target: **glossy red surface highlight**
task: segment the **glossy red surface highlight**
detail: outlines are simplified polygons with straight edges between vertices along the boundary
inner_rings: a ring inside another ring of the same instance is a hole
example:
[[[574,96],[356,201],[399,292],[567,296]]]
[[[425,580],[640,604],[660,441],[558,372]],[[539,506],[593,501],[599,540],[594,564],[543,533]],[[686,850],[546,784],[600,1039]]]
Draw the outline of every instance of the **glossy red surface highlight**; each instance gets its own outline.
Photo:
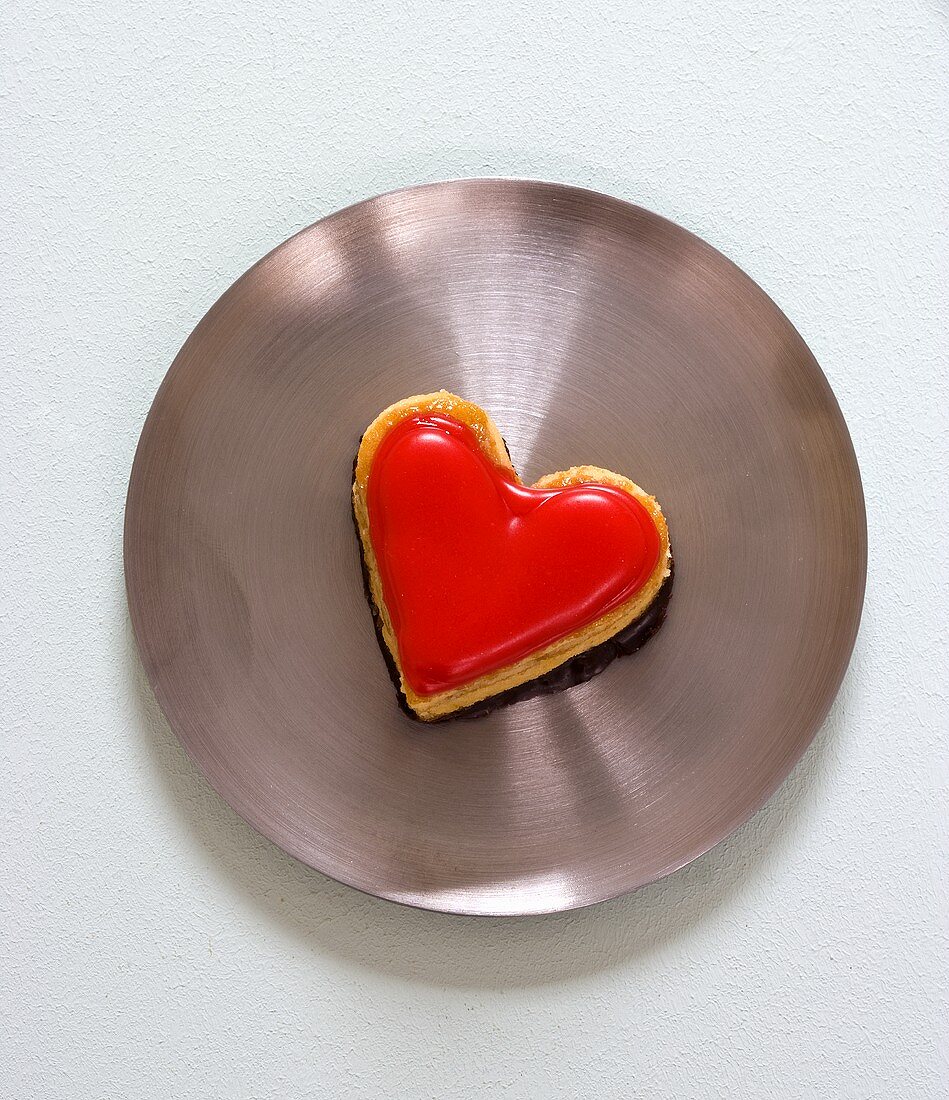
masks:
[[[431,694],[459,686],[519,660],[585,626],[634,595],[646,581],[657,564],[660,546],[657,528],[644,505],[623,490],[600,483],[540,490],[517,484],[509,472],[489,462],[470,427],[444,415],[426,415],[405,420],[387,434],[373,458],[367,489],[370,535],[406,679],[418,694]]]

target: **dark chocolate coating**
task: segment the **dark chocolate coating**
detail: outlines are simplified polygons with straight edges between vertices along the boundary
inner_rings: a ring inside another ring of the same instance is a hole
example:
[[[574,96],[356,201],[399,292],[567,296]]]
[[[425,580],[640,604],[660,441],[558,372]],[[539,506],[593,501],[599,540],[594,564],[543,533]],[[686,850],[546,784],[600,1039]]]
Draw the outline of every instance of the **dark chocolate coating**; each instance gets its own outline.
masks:
[[[369,576],[355,514],[353,509],[353,524],[360,555],[364,592],[372,613],[377,641],[396,692],[400,708],[411,718],[426,725],[437,724],[460,718],[480,718],[506,705],[563,690],[588,681],[600,673],[616,658],[635,653],[657,632],[665,619],[674,579],[674,567],[670,562],[670,574],[644,613],[605,641],[579,654],[541,676],[436,719],[423,721],[410,707],[401,688],[399,672],[383,636],[380,616],[372,595]]]

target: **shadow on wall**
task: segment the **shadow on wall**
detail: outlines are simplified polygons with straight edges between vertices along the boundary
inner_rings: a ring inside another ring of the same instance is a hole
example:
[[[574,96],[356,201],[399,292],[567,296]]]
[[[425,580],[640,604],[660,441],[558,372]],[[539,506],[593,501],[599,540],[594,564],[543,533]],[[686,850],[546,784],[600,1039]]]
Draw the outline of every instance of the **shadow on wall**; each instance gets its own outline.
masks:
[[[752,819],[719,846],[680,871],[629,896],[570,913],[526,918],[463,917],[415,910],[377,899],[332,881],[282,852],[239,818],[202,778],[168,725],[148,685],[128,627],[126,657],[131,692],[158,778],[192,834],[206,849],[226,878],[259,909],[263,920],[278,922],[305,950],[326,953],[385,974],[432,985],[494,990],[521,988],[579,979],[621,965],[625,960],[656,951],[705,919],[765,864],[818,793],[827,753],[848,703],[849,677],[814,744],[774,798]]]

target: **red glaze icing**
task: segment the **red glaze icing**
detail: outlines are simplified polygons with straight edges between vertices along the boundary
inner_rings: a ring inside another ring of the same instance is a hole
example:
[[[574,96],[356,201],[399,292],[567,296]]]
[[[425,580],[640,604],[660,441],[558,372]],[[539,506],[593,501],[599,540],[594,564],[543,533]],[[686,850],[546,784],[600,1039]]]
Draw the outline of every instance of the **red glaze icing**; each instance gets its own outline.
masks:
[[[619,488],[597,484],[537,490],[517,484],[510,473],[489,462],[470,427],[444,415],[425,415],[404,420],[386,435],[373,460],[367,485],[370,534],[405,678],[421,696],[453,688],[514,662],[592,622],[640,590],[657,564],[660,544],[657,528],[643,504]]]

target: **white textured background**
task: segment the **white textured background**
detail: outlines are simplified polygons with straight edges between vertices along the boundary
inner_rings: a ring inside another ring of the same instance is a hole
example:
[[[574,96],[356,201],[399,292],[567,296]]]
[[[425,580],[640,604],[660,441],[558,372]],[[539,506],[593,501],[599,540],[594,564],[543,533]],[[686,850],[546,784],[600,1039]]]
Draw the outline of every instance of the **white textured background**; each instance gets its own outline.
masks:
[[[949,20],[942,1],[649,3],[473,0],[456,3],[118,2],[22,2],[3,5],[0,152],[3,543],[3,657],[0,822],[2,826],[0,1091],[5,1098],[579,1097],[930,1098],[949,1096],[949,1055],[939,1016],[947,1007],[947,469],[949,322]],[[691,868],[630,898],[562,918],[483,922],[401,910],[334,885],[284,856],[238,821],[194,772],[145,690],[127,627],[119,549],[126,478],[146,411],[166,368],[194,323],[238,274],[287,235],[344,203],[405,183],[463,174],[526,174],[586,184],[643,203],[706,237],[754,276],[794,320],[832,380],[853,434],[867,489],[871,558],[865,617],[851,670],[830,721],[781,793],[753,822]]]

